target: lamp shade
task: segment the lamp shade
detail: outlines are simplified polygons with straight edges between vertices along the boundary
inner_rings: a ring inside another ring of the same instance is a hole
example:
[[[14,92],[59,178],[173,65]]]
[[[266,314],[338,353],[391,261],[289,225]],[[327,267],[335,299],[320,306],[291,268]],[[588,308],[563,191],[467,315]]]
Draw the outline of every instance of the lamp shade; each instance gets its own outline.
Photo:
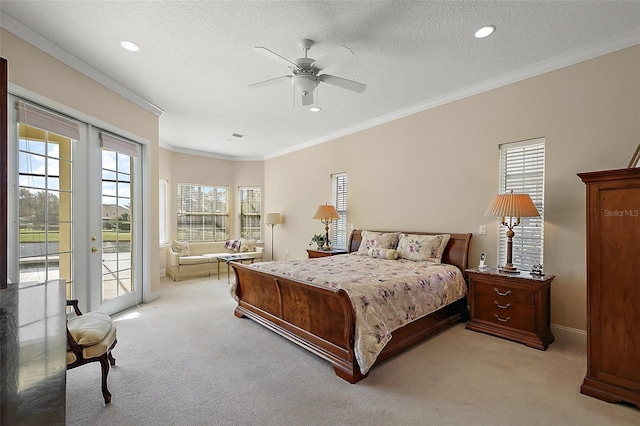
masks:
[[[282,219],[280,213],[268,213],[266,214],[265,223],[268,225],[275,225],[280,224],[282,223]]]
[[[536,217],[540,215],[532,200],[528,194],[515,194],[513,192],[505,194],[497,194],[487,209],[484,214],[485,216],[502,217],[515,217],[519,218],[524,217]]]
[[[326,220],[330,220],[339,219],[339,215],[336,209],[333,205],[324,205],[320,205],[312,219]]]

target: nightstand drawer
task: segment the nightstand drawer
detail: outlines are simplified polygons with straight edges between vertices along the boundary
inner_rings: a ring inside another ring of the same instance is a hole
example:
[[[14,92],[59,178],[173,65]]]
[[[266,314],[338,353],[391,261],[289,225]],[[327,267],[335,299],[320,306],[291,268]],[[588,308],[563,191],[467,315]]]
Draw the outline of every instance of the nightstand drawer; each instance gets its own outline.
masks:
[[[500,303],[504,304],[510,302],[519,302],[527,304],[534,304],[534,292],[521,289],[511,286],[507,287],[498,283],[493,283],[475,282],[475,293],[478,297],[482,295],[496,298]]]
[[[497,298],[492,295],[477,295],[475,301],[475,316],[477,320],[490,322],[496,324],[520,330],[534,332],[534,305],[530,304],[513,301],[506,301],[505,298]]]

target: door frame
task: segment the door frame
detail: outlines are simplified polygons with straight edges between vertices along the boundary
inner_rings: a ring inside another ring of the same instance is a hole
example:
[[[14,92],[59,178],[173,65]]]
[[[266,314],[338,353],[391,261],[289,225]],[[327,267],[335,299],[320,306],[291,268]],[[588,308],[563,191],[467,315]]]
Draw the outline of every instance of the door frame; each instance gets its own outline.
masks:
[[[7,174],[9,183],[18,181],[17,154],[17,146],[13,141],[17,140],[15,108],[11,107],[13,101],[19,98],[42,106],[53,111],[66,115],[87,124],[86,128],[93,126],[124,137],[141,145],[140,170],[138,177],[141,189],[151,187],[150,182],[151,171],[148,146],[150,142],[146,139],[108,123],[59,103],[9,82],[8,86],[7,113],[7,157],[15,161],[8,161]],[[138,294],[138,299],[143,302],[151,301],[159,298],[159,292],[151,292],[151,271],[150,266],[155,263],[150,261],[150,237],[152,230],[148,227],[149,220],[145,220],[145,215],[149,215],[154,210],[149,208],[150,196],[149,191],[141,190],[141,194],[139,199],[140,211],[138,219],[141,223],[138,244],[139,248],[138,267],[139,271]],[[7,253],[19,253],[19,238],[18,233],[12,230],[7,231]],[[12,260],[7,255],[7,276],[13,282],[19,282],[19,266],[16,258]],[[16,227],[18,222],[18,202],[7,205],[7,225]],[[89,292],[80,292],[73,296],[80,300],[81,306],[89,306],[90,300]],[[18,185],[11,185],[7,191],[7,199],[18,200]],[[109,315],[120,311],[114,311],[105,310]],[[75,276],[74,281],[81,277]],[[88,221],[87,217],[81,220]]]

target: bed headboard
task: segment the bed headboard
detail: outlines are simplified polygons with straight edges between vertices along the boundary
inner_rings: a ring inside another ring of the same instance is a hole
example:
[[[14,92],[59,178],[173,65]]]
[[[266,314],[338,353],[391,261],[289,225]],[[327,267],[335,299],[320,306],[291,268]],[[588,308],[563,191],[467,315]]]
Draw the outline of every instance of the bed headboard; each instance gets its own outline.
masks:
[[[468,258],[470,242],[473,233],[457,234],[445,232],[425,232],[403,231],[371,231],[374,232],[396,232],[423,235],[434,235],[446,233],[452,235],[443,254],[442,261],[444,263],[455,265],[461,270],[466,280],[467,276],[466,270],[468,267]],[[350,236],[347,249],[349,253],[357,251],[362,240],[361,230],[353,230]]]

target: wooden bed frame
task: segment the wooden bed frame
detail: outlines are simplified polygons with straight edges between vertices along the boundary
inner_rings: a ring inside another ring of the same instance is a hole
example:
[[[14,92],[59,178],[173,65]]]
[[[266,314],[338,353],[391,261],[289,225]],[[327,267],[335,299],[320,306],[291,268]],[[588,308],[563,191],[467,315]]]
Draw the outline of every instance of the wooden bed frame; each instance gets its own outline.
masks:
[[[273,275],[236,262],[231,262],[236,278],[236,295],[239,301],[234,313],[238,317],[248,317],[331,363],[337,375],[351,383],[355,383],[367,376],[361,373],[354,352],[355,314],[350,299],[344,290],[334,290],[293,279]],[[397,353],[402,350],[435,334],[456,322],[469,319],[466,297],[426,316],[408,324],[393,332],[393,337],[377,358],[376,363]],[[452,234],[441,262],[455,265],[462,271],[467,281],[466,271],[471,234]],[[354,230],[350,236],[348,249],[350,253],[358,250],[362,238],[360,230]],[[424,235],[441,234],[430,232],[406,232]]]

